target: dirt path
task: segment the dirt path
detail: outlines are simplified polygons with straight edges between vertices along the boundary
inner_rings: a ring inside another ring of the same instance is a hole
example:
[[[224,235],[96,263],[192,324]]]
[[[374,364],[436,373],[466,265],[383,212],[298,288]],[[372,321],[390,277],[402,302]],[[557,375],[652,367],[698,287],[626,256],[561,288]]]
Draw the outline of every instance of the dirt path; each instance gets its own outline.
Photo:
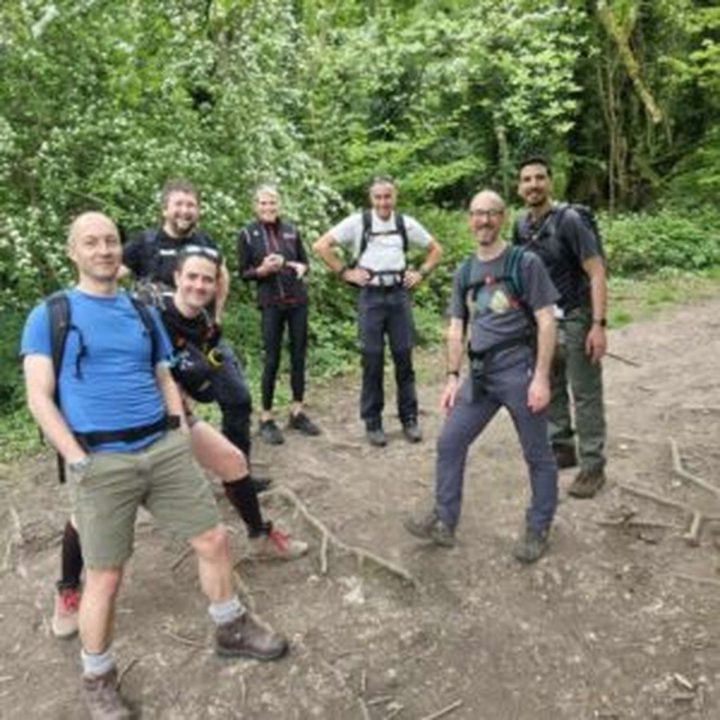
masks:
[[[125,675],[124,691],[150,719],[243,718],[419,720],[447,708],[450,720],[714,719],[720,717],[720,576],[717,572],[719,539],[707,525],[696,548],[681,538],[689,523],[683,511],[623,492],[618,484],[638,485],[711,514],[720,514],[720,500],[713,494],[673,476],[669,438],[677,440],[685,469],[720,486],[720,299],[611,333],[611,349],[642,365],[636,368],[610,359],[605,363],[609,422],[609,486],[594,501],[574,501],[564,495],[572,473],[561,475],[561,501],[550,554],[534,567],[522,568],[509,555],[526,499],[526,477],[509,419],[501,414],[472,451],[458,547],[450,551],[421,546],[402,530],[401,515],[430,494],[436,431],[440,420],[435,410],[442,365],[439,355],[424,356],[420,373],[425,443],[408,447],[390,420],[391,442],[383,452],[366,448],[356,416],[356,390],[347,380],[317,394],[313,410],[327,433],[317,441],[291,437],[283,448],[270,451],[258,445],[258,459],[271,463],[277,484],[290,488],[339,538],[371,550],[406,569],[417,581],[410,587],[389,573],[328,548],[329,573],[321,575],[319,535],[280,498],[268,502],[268,511],[313,544],[309,557],[288,565],[240,563],[239,569],[259,611],[292,638],[291,656],[279,663],[223,662],[210,652],[211,630],[190,559],[169,570],[184,548],[141,519],[136,550],[119,603],[115,649]],[[78,641],[58,642],[51,637],[48,622],[61,528],[67,513],[66,501],[55,485],[51,458],[14,468],[0,468],[1,531],[0,536],[0,718],[84,718],[78,686]],[[241,531],[232,537],[239,554],[244,548]],[[229,525],[241,530],[226,506]]]

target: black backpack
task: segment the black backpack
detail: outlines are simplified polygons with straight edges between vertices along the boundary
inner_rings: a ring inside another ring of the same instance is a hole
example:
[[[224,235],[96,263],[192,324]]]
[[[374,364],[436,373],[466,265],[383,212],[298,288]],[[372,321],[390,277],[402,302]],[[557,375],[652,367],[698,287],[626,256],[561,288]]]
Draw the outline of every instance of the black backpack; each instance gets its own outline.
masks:
[[[362,233],[360,246],[356,261],[363,255],[370,241],[373,237],[397,234],[401,236],[403,244],[403,253],[407,254],[409,246],[409,240],[404,217],[401,213],[395,213],[396,228],[392,230],[376,232],[372,232],[372,211],[369,209],[364,209],[362,215]]]
[[[71,325],[71,312],[69,299],[65,290],[61,290],[50,295],[46,300],[50,328],[51,346],[51,356],[55,380],[55,401],[59,408],[59,395],[58,380],[64,356],[67,339]],[[139,316],[145,329],[148,333],[152,344],[152,358],[156,353],[156,345],[155,324],[147,306],[135,298],[131,296],[129,297]],[[63,457],[58,453],[58,476],[61,483],[65,483],[65,467]]]

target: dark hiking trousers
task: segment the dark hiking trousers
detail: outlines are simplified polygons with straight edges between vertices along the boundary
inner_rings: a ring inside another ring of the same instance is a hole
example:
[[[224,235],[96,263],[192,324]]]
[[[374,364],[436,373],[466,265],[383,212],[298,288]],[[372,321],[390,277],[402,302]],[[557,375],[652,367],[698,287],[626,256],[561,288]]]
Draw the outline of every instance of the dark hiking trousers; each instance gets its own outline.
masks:
[[[605,464],[605,447],[606,429],[603,396],[602,367],[600,363],[594,365],[590,361],[585,350],[585,339],[591,327],[592,318],[590,308],[582,307],[568,312],[565,318],[559,321],[560,339],[553,360],[551,376],[551,401],[548,411],[549,434],[552,446],[574,448],[575,444],[568,387],[571,393],[574,408],[575,428],[578,438],[578,451],[581,469],[588,471],[601,470]]]
[[[269,412],[272,408],[277,375],[279,371],[284,327],[288,326],[290,361],[290,383],[294,402],[302,402],[304,398],[308,326],[308,307],[306,303],[289,305],[271,305],[262,308],[262,334],[264,350],[264,363],[262,381],[262,401],[263,409]]]
[[[362,419],[371,425],[380,422],[384,406],[384,358],[385,336],[387,335],[395,368],[395,377],[397,389],[397,410],[401,422],[406,423],[417,419],[418,405],[415,384],[415,376],[412,361],[412,348],[414,344],[414,329],[410,293],[400,285],[386,288],[367,286],[361,289],[358,301],[358,319],[363,371],[360,404],[360,414]]]
[[[442,521],[453,530],[458,524],[461,508],[465,466],[470,446],[502,406],[507,408],[515,426],[529,471],[531,498],[526,514],[526,524],[535,531],[542,532],[550,526],[557,506],[557,468],[548,438],[546,412],[532,413],[527,405],[527,392],[532,370],[529,362],[522,362],[513,366],[487,373],[484,392],[476,403],[472,401],[472,383],[467,378],[459,390],[455,405],[443,426],[437,445],[436,478],[436,508]]]
[[[222,432],[229,440],[245,454],[249,463],[251,446],[250,433],[250,420],[252,407],[251,396],[240,363],[229,346],[221,344],[223,360],[222,365],[210,374],[212,397],[202,398],[203,402],[216,401],[220,407],[222,419]]]

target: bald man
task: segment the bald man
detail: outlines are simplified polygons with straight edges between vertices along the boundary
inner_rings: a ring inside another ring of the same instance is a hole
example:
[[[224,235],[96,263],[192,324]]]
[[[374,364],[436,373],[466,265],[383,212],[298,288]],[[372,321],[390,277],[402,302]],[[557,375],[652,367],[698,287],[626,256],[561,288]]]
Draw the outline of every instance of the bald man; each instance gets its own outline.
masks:
[[[124,567],[132,552],[134,522],[139,505],[145,505],[157,520],[190,543],[197,554],[201,586],[210,602],[209,612],[216,625],[216,651],[224,656],[248,656],[267,661],[281,656],[287,648],[287,640],[258,624],[242,606],[234,590],[228,536],[219,519],[212,492],[193,461],[179,393],[171,378],[168,363],[173,349],[153,309],[144,316],[126,293],[117,289],[116,280],[121,261],[121,246],[117,228],[109,218],[99,213],[84,213],[72,223],[68,240],[68,254],[78,270],[78,285],[65,293],[71,320],[58,375],[53,367],[50,319],[47,302],[39,305],[29,315],[21,342],[29,408],[42,430],[66,462],[72,508],[81,540],[87,570],[79,617],[85,697],[92,719],[130,717],[131,713],[117,691],[117,670],[111,647],[114,606]]]
[[[466,459],[470,446],[501,407],[505,407],[513,420],[529,470],[531,499],[525,518],[525,528],[514,550],[515,558],[524,563],[537,561],[547,549],[548,533],[557,504],[557,469],[547,435],[546,408],[550,400],[549,373],[555,339],[553,307],[558,295],[541,261],[532,253],[508,246],[500,237],[505,215],[505,203],[494,191],[484,190],[472,199],[469,210],[469,227],[477,243],[476,251],[459,267],[454,276],[447,341],[447,381],[439,403],[447,416],[437,446],[435,502],[429,512],[405,522],[406,529],[415,536],[446,546],[455,545],[455,528],[459,521]],[[466,348],[469,356],[470,374],[461,383],[460,372]]]

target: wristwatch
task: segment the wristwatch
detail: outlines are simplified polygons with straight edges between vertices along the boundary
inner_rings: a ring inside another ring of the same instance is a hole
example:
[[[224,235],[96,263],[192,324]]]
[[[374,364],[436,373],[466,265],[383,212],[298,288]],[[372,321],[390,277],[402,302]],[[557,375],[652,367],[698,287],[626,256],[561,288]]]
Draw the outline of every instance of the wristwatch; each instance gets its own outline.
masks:
[[[74,473],[78,474],[83,472],[90,466],[91,462],[91,457],[88,455],[79,460],[71,462],[67,464],[69,470]]]
[[[593,318],[592,322],[594,325],[598,325],[604,328],[607,326],[607,319],[605,318],[598,318],[600,319]]]

